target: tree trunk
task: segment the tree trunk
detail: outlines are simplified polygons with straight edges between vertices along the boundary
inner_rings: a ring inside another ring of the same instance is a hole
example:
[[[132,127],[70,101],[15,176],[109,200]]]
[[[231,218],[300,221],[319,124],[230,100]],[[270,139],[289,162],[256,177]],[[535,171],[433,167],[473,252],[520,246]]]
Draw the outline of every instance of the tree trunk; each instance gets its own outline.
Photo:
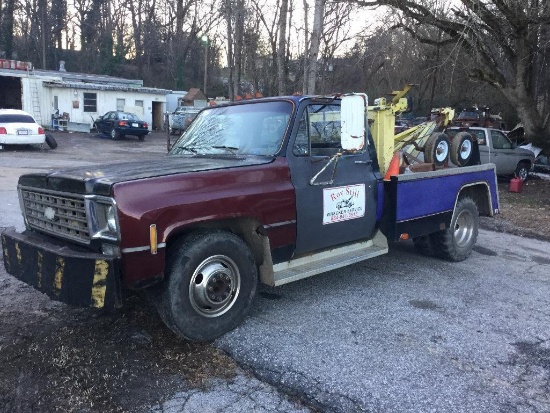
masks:
[[[313,27],[311,38],[311,43],[308,56],[308,81],[306,94],[312,95],[315,94],[315,90],[318,68],[318,64],[317,60],[319,55],[320,41],[323,34],[323,21],[325,5],[325,0],[315,0],[314,18]]]
[[[288,0],[282,0],[281,5],[279,20],[279,37],[277,57],[278,93],[280,96],[286,94],[285,68],[286,46],[286,30],[287,26],[288,6]]]
[[[233,32],[232,23],[232,14],[231,0],[225,0],[226,11],[227,37],[227,50],[228,72],[229,70],[228,79],[228,90],[229,98],[232,102],[235,96],[233,89],[233,76],[234,72],[233,61],[233,41],[232,30]]]
[[[308,61],[309,47],[309,27],[308,18],[309,6],[307,0],[303,0],[304,14],[304,28],[305,26],[304,41],[303,72],[303,85],[302,89],[303,93],[307,93],[308,79],[309,66],[308,65],[309,59]]]

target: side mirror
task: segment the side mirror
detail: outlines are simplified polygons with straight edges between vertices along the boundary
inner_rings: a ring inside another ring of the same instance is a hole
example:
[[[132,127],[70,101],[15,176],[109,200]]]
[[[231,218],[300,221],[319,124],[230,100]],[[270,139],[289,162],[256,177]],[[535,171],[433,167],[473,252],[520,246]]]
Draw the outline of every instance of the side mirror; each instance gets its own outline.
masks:
[[[342,96],[341,107],[341,143],[343,150],[352,151],[362,150],[365,146],[365,142],[367,126],[367,114],[368,98],[366,94],[354,94]]]

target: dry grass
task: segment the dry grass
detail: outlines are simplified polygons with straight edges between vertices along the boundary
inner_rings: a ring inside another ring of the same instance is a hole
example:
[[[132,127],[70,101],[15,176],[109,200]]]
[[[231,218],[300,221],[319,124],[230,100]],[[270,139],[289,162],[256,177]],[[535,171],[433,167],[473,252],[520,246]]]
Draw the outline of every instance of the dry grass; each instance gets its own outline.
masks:
[[[509,181],[503,181],[499,182],[500,209],[500,214],[492,218],[483,219],[482,222],[484,227],[495,230],[550,241],[550,180],[534,176],[524,183],[522,192],[518,193],[509,192]]]

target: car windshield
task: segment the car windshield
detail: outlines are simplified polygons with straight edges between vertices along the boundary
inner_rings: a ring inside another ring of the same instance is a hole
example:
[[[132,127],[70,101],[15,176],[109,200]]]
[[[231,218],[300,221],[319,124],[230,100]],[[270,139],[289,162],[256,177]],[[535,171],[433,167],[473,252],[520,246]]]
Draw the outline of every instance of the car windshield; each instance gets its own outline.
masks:
[[[285,101],[273,101],[269,102],[254,102],[232,106],[218,107],[203,110],[174,145],[170,151],[170,155],[190,154],[218,154],[225,153],[245,155],[273,155],[277,153],[281,146],[293,109],[292,103]]]
[[[4,115],[0,115],[0,123],[35,123],[34,119],[31,116],[22,114],[2,114]]]
[[[463,111],[459,114],[458,119],[481,119],[481,114],[477,112],[469,111]]]

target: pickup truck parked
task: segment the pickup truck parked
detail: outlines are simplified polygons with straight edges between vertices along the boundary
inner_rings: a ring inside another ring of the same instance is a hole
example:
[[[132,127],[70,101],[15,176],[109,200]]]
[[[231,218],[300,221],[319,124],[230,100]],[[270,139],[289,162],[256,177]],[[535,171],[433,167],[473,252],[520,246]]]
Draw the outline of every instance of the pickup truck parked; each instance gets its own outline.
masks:
[[[527,179],[530,171],[534,163],[535,156],[532,151],[518,147],[508,139],[508,138],[502,131],[490,128],[476,127],[471,127],[466,129],[457,127],[451,127],[446,130],[447,135],[452,139],[457,133],[465,130],[476,138],[479,146],[480,158],[482,164],[492,163],[495,164],[497,175],[514,175],[523,180]]]
[[[494,165],[488,164],[393,176],[385,181],[382,176],[373,141],[367,126],[367,104],[365,94],[342,97],[280,97],[245,101],[204,109],[166,155],[148,162],[115,164],[22,175],[18,186],[26,229],[22,234],[11,228],[1,233],[6,271],[59,301],[74,305],[111,308],[121,306],[124,291],[147,289],[165,323],[177,334],[189,340],[209,341],[236,327],[248,313],[259,281],[274,287],[384,254],[388,252],[388,241],[412,239],[419,252],[453,261],[466,260],[477,240],[479,215],[491,216],[499,211]],[[389,138],[393,141],[393,124],[388,125]]]

